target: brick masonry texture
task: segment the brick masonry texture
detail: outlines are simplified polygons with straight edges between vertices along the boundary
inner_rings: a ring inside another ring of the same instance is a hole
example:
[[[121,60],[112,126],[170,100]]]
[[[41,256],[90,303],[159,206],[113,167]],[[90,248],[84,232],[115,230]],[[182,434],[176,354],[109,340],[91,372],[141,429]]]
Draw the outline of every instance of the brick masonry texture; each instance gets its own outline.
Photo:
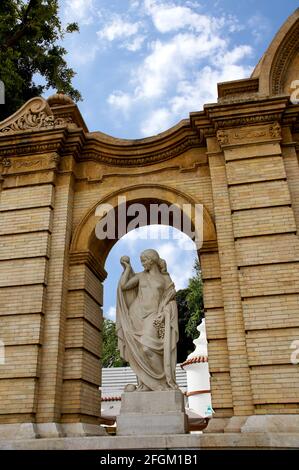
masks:
[[[279,67],[281,77],[272,77],[265,64],[281,55],[281,63],[286,64],[283,54],[288,53],[289,27],[286,23],[283,46],[267,54],[268,59],[254,72],[260,88],[253,95],[251,79],[219,85],[219,102],[205,106],[203,111],[193,113],[176,127],[148,140],[124,141],[99,134],[89,134],[77,107],[59,94],[59,106],[35,97],[35,104],[58,123],[49,128],[46,120],[37,127],[17,129],[18,124],[13,115],[0,125],[0,339],[5,343],[6,363],[0,366],[0,423],[25,422],[77,422],[98,423],[100,416],[101,353],[105,262],[113,243],[95,238],[95,209],[102,201],[116,207],[118,195],[126,196],[129,202],[199,203],[203,205],[203,244],[199,251],[202,273],[212,398],[216,417],[244,416],[256,414],[299,414],[299,368],[291,363],[291,343],[299,339],[299,115],[297,107],[290,103],[285,85],[290,71]],[[27,103],[22,111],[24,123],[32,111]],[[279,82],[282,92],[273,93]]]

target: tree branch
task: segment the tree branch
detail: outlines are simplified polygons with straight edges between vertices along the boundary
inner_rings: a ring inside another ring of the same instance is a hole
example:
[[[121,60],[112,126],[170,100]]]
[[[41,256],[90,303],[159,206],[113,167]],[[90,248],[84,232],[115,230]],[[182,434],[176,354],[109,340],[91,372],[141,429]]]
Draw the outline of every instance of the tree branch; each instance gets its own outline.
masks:
[[[30,25],[30,18],[28,21],[28,16],[30,12],[37,4],[39,0],[30,0],[25,11],[20,25],[18,29],[12,36],[8,38],[4,44],[0,47],[2,50],[6,49],[10,47],[14,47],[24,35],[27,29]]]

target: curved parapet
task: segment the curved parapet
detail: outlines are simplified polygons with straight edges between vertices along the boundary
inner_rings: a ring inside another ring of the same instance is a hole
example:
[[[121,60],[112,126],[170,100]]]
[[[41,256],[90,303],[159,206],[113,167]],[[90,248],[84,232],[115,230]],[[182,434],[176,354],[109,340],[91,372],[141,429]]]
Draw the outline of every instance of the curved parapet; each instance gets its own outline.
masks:
[[[270,96],[282,94],[286,94],[290,95],[292,91],[292,82],[299,79],[299,7],[285,22],[275,36],[267,50],[254,70],[250,78],[259,78],[259,94],[265,96]]]

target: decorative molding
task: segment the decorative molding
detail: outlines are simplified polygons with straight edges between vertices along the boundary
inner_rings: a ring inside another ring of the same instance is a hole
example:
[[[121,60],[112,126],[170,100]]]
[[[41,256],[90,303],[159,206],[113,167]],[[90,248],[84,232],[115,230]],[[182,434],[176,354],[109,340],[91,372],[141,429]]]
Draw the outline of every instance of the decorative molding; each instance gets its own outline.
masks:
[[[1,163],[4,169],[5,166],[5,168],[9,168],[12,164],[11,160],[8,158],[4,157],[1,159]]]
[[[69,260],[70,266],[83,264],[87,266],[96,276],[102,283],[106,278],[108,276],[106,271],[102,265],[95,257],[90,251],[87,252],[74,252],[70,253],[69,258]]]
[[[220,103],[229,102],[252,99],[253,97],[257,96],[259,89],[259,78],[250,78],[248,79],[244,79],[236,81],[219,83],[218,86],[218,102]]]
[[[217,128],[225,128],[238,127],[245,126],[253,124],[260,124],[267,123],[275,121],[279,121],[281,118],[281,113],[273,113],[269,114],[258,114],[246,116],[231,118],[223,120],[219,120],[215,123]]]
[[[12,165],[12,161],[8,158],[4,157],[5,158],[0,158],[0,164],[2,167],[2,169],[0,171],[0,181],[3,182],[4,178],[4,177],[7,173],[7,172],[11,166]]]
[[[202,145],[200,138],[197,136],[193,136],[187,138],[182,142],[174,146],[168,150],[164,150],[151,154],[144,155],[139,157],[132,156],[116,156],[106,153],[99,151],[95,151],[83,153],[79,160],[80,161],[86,161],[90,160],[99,162],[114,166],[122,166],[126,167],[151,165],[152,164],[157,163],[171,159],[179,155],[185,151],[192,148],[201,147]]]
[[[221,146],[226,145],[242,144],[281,139],[281,128],[278,122],[276,122],[270,125],[244,127],[237,129],[217,130],[217,137],[218,141]]]
[[[60,142],[56,142],[52,143],[50,142],[45,144],[21,145],[13,145],[8,148],[0,148],[0,157],[8,156],[27,155],[37,154],[49,152],[58,150],[60,146]]]
[[[74,124],[71,118],[55,117],[46,101],[41,98],[33,98],[26,103],[14,114],[0,123],[0,134],[10,134],[21,131],[45,129],[67,126],[69,124]]]
[[[55,153],[52,154],[39,156],[39,158],[15,158],[9,159],[5,158],[1,161],[8,161],[10,162],[9,166],[7,163],[8,168],[6,174],[12,175],[17,174],[32,172],[42,171],[49,170],[53,170],[57,169],[60,160],[60,156]]]
[[[15,169],[23,168],[27,169],[27,168],[31,169],[31,168],[41,164],[41,160],[39,159],[35,160],[27,160],[15,161],[13,165]]]
[[[269,133],[272,138],[275,139],[281,139],[282,135],[281,134],[281,127],[278,122],[273,123],[275,124],[270,125],[269,129]]]
[[[218,141],[220,145],[224,145],[229,144],[229,137],[228,132],[227,132],[223,130],[218,130],[216,134],[217,138]]]
[[[284,74],[293,58],[299,49],[299,22],[297,21],[281,45],[277,54],[273,61],[271,73],[270,78],[270,93],[274,95],[280,95],[283,91],[283,86]]]

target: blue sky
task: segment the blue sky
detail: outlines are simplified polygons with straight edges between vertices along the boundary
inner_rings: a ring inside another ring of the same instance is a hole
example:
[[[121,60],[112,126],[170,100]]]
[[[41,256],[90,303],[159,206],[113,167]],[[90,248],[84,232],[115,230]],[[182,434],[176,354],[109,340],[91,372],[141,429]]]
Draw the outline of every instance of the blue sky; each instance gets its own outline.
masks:
[[[245,0],[188,1],[178,0],[60,0],[60,16],[64,22],[78,21],[81,32],[67,35],[63,43],[68,52],[66,59],[77,73],[73,83],[81,92],[83,99],[78,105],[90,131],[99,131],[121,138],[141,138],[156,134],[174,125],[182,119],[188,118],[189,112],[201,110],[204,104],[217,101],[217,82],[239,79],[249,76],[281,25],[298,6],[298,2],[294,0]],[[106,265],[109,275],[105,285],[104,314],[114,319],[116,284],[121,271],[118,258],[124,254],[130,255],[135,270],[140,271],[139,254],[143,249],[150,246],[157,249],[166,260],[178,288],[185,287],[191,275],[195,257],[195,250],[182,250],[181,240],[137,240],[133,231],[118,242],[110,252]],[[149,233],[157,235],[157,228],[151,228]]]
[[[190,1],[175,0],[60,0],[63,21],[78,21],[81,32],[66,36],[64,44],[68,52],[67,60],[77,73],[73,84],[81,91],[84,101],[78,104],[90,130],[99,130],[117,137],[136,138],[153,135],[170,127],[193,111],[201,109],[204,103],[216,101],[217,82],[243,78],[249,75],[282,23],[299,6],[296,0],[245,0]]]

